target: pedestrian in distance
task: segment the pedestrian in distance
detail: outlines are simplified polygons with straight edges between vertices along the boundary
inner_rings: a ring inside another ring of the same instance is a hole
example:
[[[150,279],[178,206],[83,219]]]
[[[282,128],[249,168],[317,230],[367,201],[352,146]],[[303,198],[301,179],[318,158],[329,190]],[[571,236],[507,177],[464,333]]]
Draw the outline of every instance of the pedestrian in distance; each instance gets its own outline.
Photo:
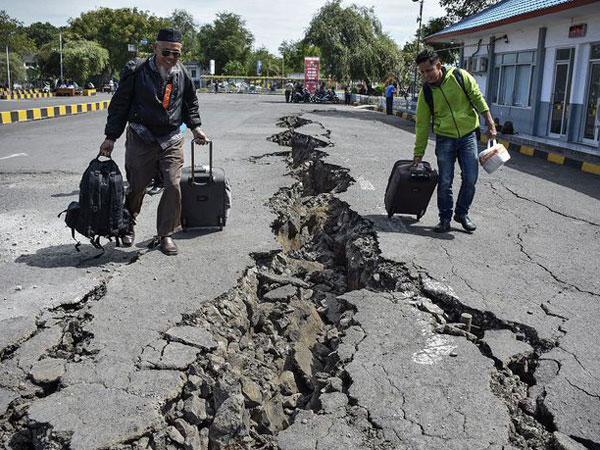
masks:
[[[395,81],[390,81],[388,85],[387,85],[385,89],[386,107],[386,114],[389,115],[393,115],[393,106],[394,94],[396,90],[397,86]]]
[[[436,52],[426,50],[417,55],[416,62],[425,82],[419,93],[416,114],[416,138],[414,150],[414,166],[418,166],[424,155],[427,144],[430,126],[436,136],[436,154],[439,173],[437,192],[437,201],[440,221],[433,230],[440,233],[449,231],[453,212],[455,221],[459,222],[465,230],[472,232],[477,228],[468,215],[475,193],[475,187],[478,176],[478,157],[477,136],[480,124],[478,115],[483,114],[488,130],[488,139],[496,139],[496,128],[488,107],[475,80],[469,73],[458,68],[449,68],[443,67]],[[457,159],[461,170],[462,181],[457,201],[454,208],[452,188],[455,164]]]
[[[292,92],[294,88],[294,85],[289,79],[285,85],[285,95],[286,103],[289,103]]]
[[[346,85],[344,88],[344,95],[345,105],[351,105],[351,92],[349,86]]]
[[[167,255],[178,254],[178,249],[171,235],[180,230],[181,200],[180,181],[184,158],[184,139],[180,129],[183,121],[191,131],[197,143],[205,144],[208,139],[200,127],[201,121],[198,110],[198,102],[193,82],[179,60],[182,50],[181,33],[178,29],[160,29],[156,42],[153,46],[154,55],[146,59],[136,59],[128,62],[123,69],[118,87],[109,106],[107,123],[105,129],[106,138],[100,147],[100,155],[110,157],[114,148],[114,143],[123,133],[127,124],[125,166],[129,187],[126,197],[126,205],[132,218],[132,225],[123,239],[123,246],[131,246],[134,241],[134,225],[141,208],[146,188],[157,172],[157,166],[165,187],[157,210],[157,235],[160,241],[160,249]]]

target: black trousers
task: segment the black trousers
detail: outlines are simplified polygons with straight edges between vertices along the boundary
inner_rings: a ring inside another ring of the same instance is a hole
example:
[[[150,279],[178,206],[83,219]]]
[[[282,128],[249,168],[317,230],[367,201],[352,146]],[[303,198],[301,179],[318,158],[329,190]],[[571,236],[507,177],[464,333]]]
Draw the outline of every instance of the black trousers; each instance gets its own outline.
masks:
[[[287,90],[285,90],[285,95],[286,103],[289,103],[291,94],[291,91]]]
[[[386,114],[389,115],[393,115],[393,95],[389,97],[386,97]]]

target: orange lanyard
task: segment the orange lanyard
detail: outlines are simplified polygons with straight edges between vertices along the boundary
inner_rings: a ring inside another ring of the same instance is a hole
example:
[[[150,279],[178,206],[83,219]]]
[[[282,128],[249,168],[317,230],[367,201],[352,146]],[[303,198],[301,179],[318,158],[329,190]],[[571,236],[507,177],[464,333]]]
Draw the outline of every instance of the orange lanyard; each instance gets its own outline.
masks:
[[[168,109],[171,94],[173,85],[171,84],[173,83],[168,83],[165,88],[164,96],[163,98],[162,105],[165,110]]]

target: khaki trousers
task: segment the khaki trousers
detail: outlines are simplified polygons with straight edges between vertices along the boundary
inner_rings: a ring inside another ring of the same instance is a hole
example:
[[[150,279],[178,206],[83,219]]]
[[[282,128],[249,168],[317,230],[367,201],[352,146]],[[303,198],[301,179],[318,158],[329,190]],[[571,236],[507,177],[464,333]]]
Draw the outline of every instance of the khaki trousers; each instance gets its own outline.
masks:
[[[157,236],[169,236],[180,230],[181,200],[180,182],[184,159],[184,152],[183,147],[184,139],[168,148],[163,150],[158,143],[146,144],[132,129],[128,128],[126,138],[125,166],[127,179],[129,183],[129,189],[126,198],[126,205],[134,220],[140,212],[143,199],[148,185],[154,177],[160,174],[164,183],[164,188],[158,208],[157,217]]]

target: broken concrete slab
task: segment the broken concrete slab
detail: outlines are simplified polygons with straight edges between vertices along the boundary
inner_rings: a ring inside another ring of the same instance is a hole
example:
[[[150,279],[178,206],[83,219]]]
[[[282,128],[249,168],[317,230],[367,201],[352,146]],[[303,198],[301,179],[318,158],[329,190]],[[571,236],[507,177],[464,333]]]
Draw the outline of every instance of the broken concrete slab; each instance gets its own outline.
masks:
[[[156,347],[149,346],[145,348],[141,356],[140,363],[140,368],[169,369],[184,370],[195,361],[197,356],[200,351],[197,347],[193,347],[176,342],[168,342],[165,341],[156,343]]]
[[[69,387],[31,404],[27,414],[31,420],[40,425],[49,424],[56,433],[72,433],[69,447],[73,450],[95,450],[140,437],[149,429],[159,426],[163,420],[156,399],[150,399],[130,394],[120,389],[108,389],[99,384],[81,385]],[[42,444],[50,446],[50,442]]]
[[[366,334],[346,369],[352,381],[348,393],[359,405],[368,409],[372,422],[383,429],[387,438],[396,443],[422,448],[453,448],[486,449],[493,445],[508,445],[511,420],[506,407],[490,390],[490,375],[494,369],[492,361],[481,354],[476,346],[464,338],[434,334],[431,322],[431,316],[406,303],[394,304],[384,295],[362,290],[346,294],[342,298],[354,305],[358,312],[354,317]]]
[[[515,360],[530,356],[534,351],[533,347],[522,341],[517,340],[515,334],[509,330],[487,330],[484,334],[482,340],[488,347],[493,357],[505,366],[507,366]]]
[[[310,288],[310,284],[301,279],[294,277],[287,276],[264,272],[259,271],[258,274],[259,278],[269,283],[276,283],[282,285],[290,284],[291,285],[307,289]]]
[[[19,344],[27,339],[37,331],[37,327],[35,317],[31,316],[19,316],[0,320],[0,354],[8,348]]]
[[[47,358],[33,364],[29,373],[31,377],[36,384],[51,384],[59,381],[65,373],[66,360],[51,358]]]
[[[290,284],[285,285],[267,292],[263,297],[264,300],[271,302],[279,302],[288,301],[291,297],[296,296],[298,292],[298,288]]]
[[[0,388],[0,416],[5,414],[11,402],[16,399],[19,398],[19,394],[15,392]]]
[[[177,326],[166,331],[165,334],[170,340],[199,348],[205,350],[212,350],[216,348],[217,344],[214,340],[210,332],[201,328],[190,326]]]

